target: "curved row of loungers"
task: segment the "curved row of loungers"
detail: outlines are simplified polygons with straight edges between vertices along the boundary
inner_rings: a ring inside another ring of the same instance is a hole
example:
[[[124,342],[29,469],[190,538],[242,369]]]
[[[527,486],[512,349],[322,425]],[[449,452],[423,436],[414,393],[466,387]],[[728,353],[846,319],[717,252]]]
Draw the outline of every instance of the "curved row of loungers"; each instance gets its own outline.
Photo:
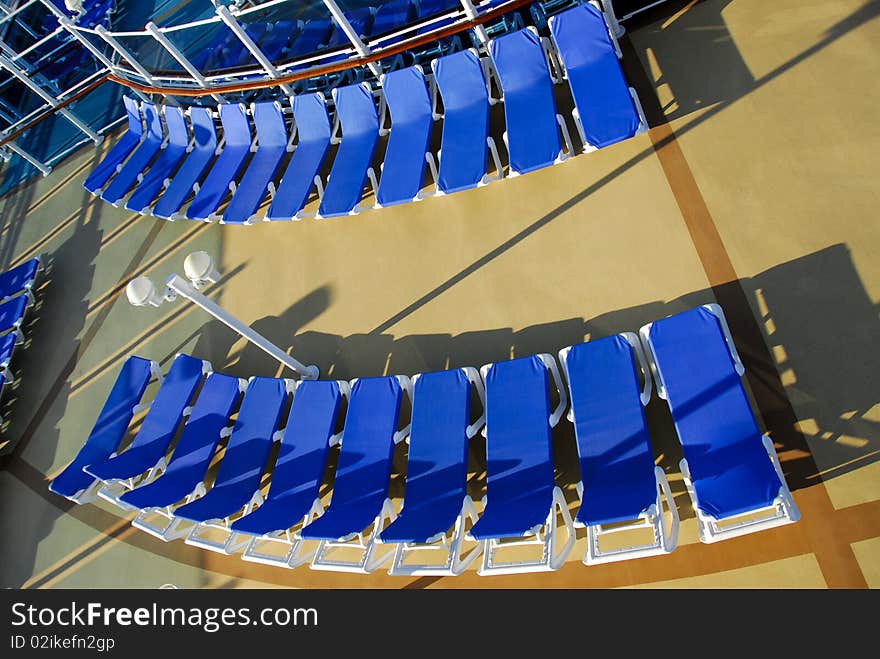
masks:
[[[527,173],[564,161],[575,152],[565,119],[557,113],[553,86],[567,80],[574,102],[573,118],[584,152],[602,148],[647,130],[637,95],[626,83],[603,13],[593,5],[585,3],[549,18],[552,39],[542,38],[532,26],[490,40],[488,56],[481,57],[475,49],[464,50],[432,60],[429,75],[416,65],[384,74],[380,90],[363,83],[333,88],[334,121],[322,93],[299,94],[290,99],[291,132],[287,127],[286,108],[276,101],[254,103],[249,110],[242,104],[222,104],[217,108],[221,129],[217,131],[211,108],[142,105],[126,97],[130,128],[85,181],[85,188],[112,204],[167,219],[183,218],[237,224],[302,218],[314,191],[320,199],[317,217],[344,216],[361,212],[368,182],[375,194],[374,208],[416,201],[431,195],[427,171],[436,196],[473,188],[503,177],[499,151],[489,131],[489,108],[495,102],[503,102],[509,177]],[[428,150],[434,122],[442,118],[442,139],[437,155]],[[389,135],[380,172],[372,168],[380,136]],[[319,175],[333,143],[338,144],[326,182]],[[268,195],[270,202],[264,215],[257,212]]]
[[[575,543],[575,524],[587,528],[586,564],[669,553],[677,544],[678,512],[662,468],[655,466],[644,410],[651,398],[652,384],[668,403],[683,450],[682,473],[697,516],[702,542],[711,542],[796,521],[799,517],[770,438],[760,431],[740,378],[744,371],[720,307],[709,304],[650,323],[637,335],[629,332],[561,349],[558,362],[548,354],[438,372],[336,381],[298,381],[260,377],[244,380],[211,371],[210,364],[186,355],[176,356],[130,446],[119,448],[152,376],[160,377],[157,365],[135,356],[127,359],[88,439],[72,463],[50,483],[50,490],[81,503],[97,495],[123,508],[140,511],[133,525],[165,540],[184,537],[189,544],[267,564],[292,567],[309,562],[314,569],[369,572],[391,560],[390,574],[455,575],[482,555],[480,575],[559,569]],[[555,479],[551,432],[566,412],[575,432],[582,476],[577,488],[581,503],[574,521]],[[467,492],[469,440],[481,432],[486,439],[486,491],[480,511]],[[398,510],[389,495],[394,446],[403,440],[409,443],[402,509]],[[330,447],[339,444],[339,451],[329,504],[322,504],[321,489]],[[643,538],[647,531],[652,541],[607,546],[609,533]],[[406,398],[412,403],[409,423],[404,426]],[[274,463],[269,459],[274,441],[280,444]]]

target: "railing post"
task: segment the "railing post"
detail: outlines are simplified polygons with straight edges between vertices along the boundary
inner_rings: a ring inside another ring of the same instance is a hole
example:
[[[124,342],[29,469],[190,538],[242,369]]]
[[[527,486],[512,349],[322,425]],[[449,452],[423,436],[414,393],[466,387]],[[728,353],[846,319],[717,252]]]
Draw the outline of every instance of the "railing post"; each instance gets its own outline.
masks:
[[[8,58],[4,55],[0,55],[0,67],[4,68],[50,106],[54,108],[58,105],[59,101],[31,79]],[[75,115],[64,107],[57,111],[72,123],[92,140],[96,144],[100,144],[103,138]]]
[[[123,47],[113,35],[102,26],[99,25],[95,27],[95,32],[115,50],[122,58],[126,60],[145,81],[150,85],[154,85],[154,78],[137,60],[127,49]]]
[[[624,28],[618,21],[613,5],[612,0],[601,0],[602,7],[610,28],[615,38],[621,38],[625,32]]]
[[[471,0],[459,0],[464,10],[467,17],[472,20],[477,18],[478,14]],[[488,44],[489,39],[486,31],[483,25],[478,25],[473,28],[483,46],[484,45]]]
[[[358,36],[344,14],[334,0],[323,0],[324,4],[330,12],[333,17],[348,38],[357,53],[362,56],[368,56],[371,52],[369,48]],[[375,62],[371,62],[367,66],[377,78],[382,75],[382,68]]]
[[[13,142],[8,142],[1,148],[7,148],[18,155],[41,172],[44,177],[49,175],[52,170],[52,167],[43,163]]]
[[[202,74],[189,60],[180,49],[176,47],[160,29],[151,21],[146,24],[145,28],[163,48],[169,52],[181,65],[190,75],[196,83],[204,89],[210,88],[206,79]],[[219,102],[224,102],[223,97],[217,94],[212,94],[212,97]]]
[[[222,5],[217,5],[214,10],[221,19],[249,51],[272,79],[278,78],[280,74],[273,64],[266,56],[256,43],[252,39],[226,6]],[[289,96],[293,95],[293,91],[289,85],[284,84],[279,87]]]

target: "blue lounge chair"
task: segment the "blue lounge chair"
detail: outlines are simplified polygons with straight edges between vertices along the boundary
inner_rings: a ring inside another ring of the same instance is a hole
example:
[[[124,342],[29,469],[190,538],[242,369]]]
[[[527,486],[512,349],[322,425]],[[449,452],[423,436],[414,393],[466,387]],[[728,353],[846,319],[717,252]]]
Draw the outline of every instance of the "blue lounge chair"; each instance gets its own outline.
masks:
[[[152,215],[167,219],[173,219],[180,217],[179,212],[184,203],[197,187],[202,175],[217,153],[218,142],[212,112],[207,108],[192,106],[187,110],[192,128],[193,138],[191,149],[152,209]]]
[[[298,35],[289,48],[289,53],[291,57],[298,57],[310,54],[318,50],[328,42],[333,25],[329,17],[316,17],[306,21],[300,34]]]
[[[800,513],[791,496],[771,439],[761,432],[741,381],[744,369],[737,353],[722,310],[718,305],[709,304],[645,325],[640,331],[652,366],[658,393],[669,405],[684,455],[680,467],[697,516],[701,541],[708,543],[798,521]]]
[[[205,375],[210,373],[211,367],[209,363],[180,353],[175,359],[164,378],[149,410],[131,444],[122,452],[97,461],[84,467],[84,471],[104,483],[98,491],[98,496],[117,506],[121,494],[134,488],[136,484],[147,483],[159,476],[167,466],[165,456],[181,424],[190,411],[195,394]]]
[[[421,194],[429,142],[433,125],[431,101],[424,75],[420,67],[414,66],[384,74],[382,81],[382,88],[391,116],[392,123],[377,193],[378,206],[388,206],[421,199]]]
[[[523,174],[563,161],[574,152],[564,120],[556,111],[547,47],[532,26],[497,38],[490,41],[490,52],[503,96],[506,125],[504,140],[508,150],[511,176]],[[560,140],[560,129],[565,140],[567,152],[563,152]]]
[[[479,519],[467,535],[482,541],[483,557],[479,575],[502,574],[555,570],[562,566],[575,540],[572,522],[564,496],[554,481],[551,438],[551,428],[558,424],[568,403],[555,361],[550,355],[542,354],[483,366],[481,370],[486,386],[486,425],[482,432],[486,436],[487,484],[486,504]],[[557,551],[556,525],[557,511],[562,514],[567,534],[566,543]],[[548,386],[548,372],[552,374],[560,399],[557,407],[551,414]],[[521,558],[507,561],[498,560],[495,553],[508,551],[512,546]],[[522,558],[526,547],[540,547],[540,558],[529,560]]]
[[[334,434],[343,398],[350,396],[350,385],[344,381],[301,381],[297,382],[267,496],[255,510],[235,521],[231,527],[232,533],[249,535],[247,547],[241,558],[248,561],[291,568],[312,560],[313,552],[305,551],[298,533],[291,531],[291,527],[306,523],[323,512],[319,491],[327,460],[328,448],[341,440],[341,432]]]
[[[251,142],[251,132],[245,106],[239,102],[219,105],[220,118],[223,131],[224,145],[218,156],[185,212],[185,216],[189,219],[211,220],[217,217],[216,212],[220,205],[234,186],[235,179],[250,150]]]
[[[331,128],[324,98],[320,93],[296,95],[291,102],[298,141],[267,212],[266,220],[278,220],[301,219],[303,208],[306,204],[313,187],[318,186],[319,195],[324,193],[318,173],[331,141]]]
[[[627,85],[602,11],[593,5],[585,3],[550,17],[549,24],[558,55],[569,84],[575,104],[573,117],[586,151],[603,147],[631,137],[646,130],[647,126],[642,109],[634,90]]]
[[[220,439],[228,436],[231,431],[229,420],[246,384],[243,380],[218,373],[212,373],[205,380],[164,473],[147,484],[140,484],[134,489],[121,495],[118,503],[141,511],[132,523],[136,527],[164,541],[185,535],[190,529],[181,530],[181,520],[174,518],[173,506],[181,501],[187,503],[204,494],[206,474]]]
[[[379,542],[396,544],[395,557],[388,574],[397,575],[457,575],[466,569],[479,555],[480,544],[465,551],[463,544],[468,519],[473,526],[477,518],[475,506],[466,490],[468,453],[468,441],[482,429],[485,419],[484,413],[474,423],[470,422],[470,401],[472,387],[484,405],[485,396],[481,377],[476,369],[469,367],[414,375],[413,407],[403,507],[396,519],[379,535]],[[445,555],[444,560],[416,563],[413,558],[429,555]]]
[[[273,180],[287,148],[288,137],[281,106],[275,101],[255,103],[251,108],[257,135],[257,142],[254,154],[246,168],[240,182],[236,186],[234,194],[223,214],[221,222],[229,224],[251,224],[267,190],[274,192]]]
[[[89,474],[83,471],[83,467],[109,457],[118,447],[125,435],[134,414],[143,409],[139,404],[152,377],[162,380],[157,363],[131,355],[123,364],[105,403],[87,439],[75,458],[49,485],[50,491],[82,504],[94,497],[98,482]]]
[[[372,34],[376,36],[384,35],[395,31],[414,21],[417,16],[417,8],[412,0],[392,0],[381,5],[378,9],[374,17],[372,29]]]
[[[146,134],[143,140],[120,169],[100,195],[103,200],[116,206],[138,180],[139,175],[145,170],[160,150],[163,144],[163,130],[158,108],[155,104],[145,102],[142,106],[146,125]]]
[[[13,381],[14,377],[9,369],[9,364],[13,355],[16,344],[16,334],[6,334],[0,338],[0,374],[4,378],[4,382],[9,382]]]
[[[141,213],[150,206],[156,196],[162,188],[166,181],[170,180],[176,168],[186,153],[190,140],[184,116],[182,110],[177,107],[165,105],[163,109],[167,132],[167,146],[161,150],[159,155],[143,176],[125,206],[127,210]]]
[[[382,530],[386,519],[393,520],[394,512],[388,493],[394,446],[408,436],[410,426],[398,431],[401,405],[405,391],[411,392],[412,383],[405,375],[359,379],[353,382],[330,503],[323,514],[302,528],[300,538],[320,541],[311,565],[315,569],[368,573],[373,571],[393,555],[393,550],[377,555],[375,539]],[[359,561],[336,559],[332,554],[341,548],[345,552],[360,551]]]
[[[379,133],[379,120],[371,89],[366,82],[332,89],[332,93],[336,106],[337,125],[342,131],[341,141],[326,185],[317,216],[325,218],[356,213],[368,177],[374,190],[378,187],[371,164]]]
[[[287,57],[290,43],[298,36],[302,28],[302,23],[299,21],[285,20],[280,20],[275,23],[271,29],[258,44],[261,50],[272,63],[277,62],[283,58]]]
[[[39,258],[35,257],[24,262],[15,267],[0,273],[0,302],[4,302],[9,299],[18,295],[23,292],[27,295],[30,304],[34,304],[34,299],[32,289],[38,274],[42,266]]]
[[[143,117],[136,101],[128,96],[122,96],[126,112],[128,125],[126,131],[85,180],[83,184],[86,190],[95,195],[100,195],[103,188],[114,174],[118,171],[122,164],[129,155],[139,144],[144,136]]]
[[[228,532],[232,516],[243,510],[245,516],[254,508],[260,497],[260,482],[274,441],[280,439],[278,428],[284,407],[294,386],[291,380],[260,377],[254,377],[249,382],[236,420],[213,484],[204,496],[174,510],[174,517],[196,523],[185,543],[226,554],[234,553],[238,548],[230,542],[235,537]],[[223,540],[215,541],[213,529],[223,534]]]
[[[364,38],[371,34],[375,9],[371,7],[360,7],[344,13],[346,18],[354,31],[359,37]],[[340,26],[334,22],[334,29],[327,43],[327,48],[333,48],[342,45],[350,47],[351,43]]]
[[[429,164],[436,182],[437,194],[446,194],[483,185],[494,179],[487,175],[487,148],[491,152],[496,171],[495,180],[502,176],[501,162],[493,138],[488,134],[491,99],[487,81],[477,52],[471,49],[444,56],[433,61],[431,65],[443,105],[443,126],[438,170],[433,158],[429,157]]]
[[[587,528],[587,548],[583,563],[588,565],[671,552],[676,546],[679,521],[677,509],[662,468],[654,464],[644,410],[651,397],[651,376],[636,333],[625,333],[564,348],[558,353],[567,381],[571,407],[567,417],[574,425],[580,464],[581,478],[578,488],[581,504],[574,523]],[[611,534],[625,534],[640,543],[609,547],[603,546],[602,538]],[[663,506],[664,497],[672,520],[667,524]],[[653,533],[651,543],[643,542],[647,529]],[[644,382],[641,392],[636,360]]]
[[[0,335],[10,332],[14,333],[16,339],[16,343],[21,343],[25,340],[21,327],[25,317],[29,301],[28,296],[19,296],[10,299],[0,304]]]

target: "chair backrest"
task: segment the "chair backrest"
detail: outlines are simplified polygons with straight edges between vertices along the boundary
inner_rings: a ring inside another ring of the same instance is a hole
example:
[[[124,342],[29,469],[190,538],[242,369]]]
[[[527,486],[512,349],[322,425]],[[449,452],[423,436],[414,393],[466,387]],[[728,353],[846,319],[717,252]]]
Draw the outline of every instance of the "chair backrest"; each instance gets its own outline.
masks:
[[[220,489],[232,489],[236,491],[248,491],[252,493],[256,491],[273,443],[273,436],[278,427],[287,397],[286,383],[283,379],[256,377],[249,382],[223,458],[219,467],[212,491]]]
[[[490,104],[486,80],[477,54],[471,50],[464,50],[432,61],[432,68],[443,103],[444,115],[438,182],[439,189],[449,192],[476,186],[486,173],[488,124]]]
[[[77,455],[64,471],[55,478],[49,486],[52,491],[65,496],[72,496],[91,485],[94,478],[82,471],[83,467],[108,457],[115,451],[126,432],[133,416],[133,409],[140,401],[151,378],[151,361],[130,355],[124,363],[88,437]]]
[[[219,106],[219,113],[226,143],[224,151],[231,146],[241,147],[244,146],[250,148],[251,136],[250,126],[244,105],[239,103],[224,103]]]
[[[493,364],[486,374],[486,417],[487,495],[491,500],[514,501],[520,494],[546,491],[549,510],[554,482],[552,455],[548,377],[546,367],[536,355]]]
[[[567,377],[584,493],[582,507],[577,516],[581,521],[609,523],[613,518],[632,519],[656,500],[653,453],[650,444],[633,347],[622,335],[615,335],[572,346],[562,363]],[[600,496],[606,492],[619,492],[619,496],[611,498]],[[628,512],[619,515],[623,501]]]
[[[144,102],[142,106],[147,130],[146,140],[161,143],[164,138],[161,119],[158,107],[154,103]]]
[[[705,307],[699,307],[653,322],[649,335],[658,370],[682,445],[688,462],[705,454],[719,452],[745,441],[759,444],[761,434],[717,317]],[[698,461],[695,460],[694,469],[699,472]]]
[[[127,115],[128,131],[139,138],[143,133],[143,118],[137,103],[134,99],[128,96],[123,96],[123,101]]]
[[[5,332],[13,327],[22,320],[27,307],[28,299],[26,296],[19,296],[0,303],[0,332]]]
[[[260,48],[269,60],[273,62],[280,59],[288,45],[299,33],[299,27],[297,22],[292,20],[280,20],[275,22],[272,28],[259,43]]]
[[[379,134],[378,116],[372,93],[368,85],[363,83],[333,88],[336,110],[342,130],[342,139],[333,164],[319,211],[322,216],[342,215],[351,212],[360,200]]]
[[[164,454],[177,430],[185,408],[190,405],[198,387],[203,379],[203,361],[184,354],[178,354],[164,378],[161,385],[154,398],[137,434],[126,451],[139,450],[152,446],[158,451],[157,460]]]
[[[258,148],[271,150],[286,149],[288,137],[283,115],[280,107],[276,101],[254,103],[253,109],[253,119],[257,134],[257,140]]]
[[[373,14],[370,7],[361,7],[345,12],[345,16],[356,35],[363,37],[370,35],[373,23]],[[335,28],[328,42],[328,47],[334,47],[340,45],[348,45],[350,42],[340,26],[334,22]]]
[[[220,439],[221,430],[226,427],[240,395],[238,378],[215,372],[208,375],[200,391],[178,441],[162,479],[177,480],[192,484],[187,491],[203,480]]]
[[[431,103],[424,75],[420,68],[413,66],[388,73],[384,76],[383,90],[391,115],[392,125],[385,156],[384,165],[377,195],[378,202],[384,205],[412,201],[422,187],[426,154],[433,124]]]
[[[549,20],[552,35],[566,73],[586,140],[592,145],[599,148],[633,136],[639,127],[640,119],[627,85],[602,12],[591,4],[586,3],[552,16]]]
[[[447,500],[457,512],[466,492],[468,444],[467,430],[470,419],[470,383],[462,369],[421,374],[415,382],[405,493],[405,506],[412,508],[423,502],[438,504]]]
[[[387,495],[393,450],[403,392],[397,378],[390,377],[361,378],[353,385],[347,413],[330,506],[345,505],[354,502],[363,503],[369,500],[378,508]]]
[[[35,257],[15,267],[0,273],[0,299],[13,295],[23,290],[33,282],[39,265],[39,259]]]
[[[218,143],[214,121],[210,109],[196,106],[193,106],[189,109],[190,121],[192,128],[194,145],[193,151],[209,151],[213,152],[216,148]]]
[[[268,498],[308,491],[314,491],[316,495],[325,469],[328,450],[328,441],[333,434],[342,397],[337,382],[330,380],[308,381],[304,380],[299,382],[295,391],[274,469]]]
[[[559,155],[561,147],[552,83],[546,57],[538,35],[533,29],[526,28],[499,37],[490,42],[490,49],[504,97],[504,105],[511,169],[519,173],[525,173],[554,163]]]
[[[186,147],[189,143],[189,136],[184,116],[182,110],[178,107],[167,105],[163,105],[163,112],[165,119],[169,145],[180,147]]]

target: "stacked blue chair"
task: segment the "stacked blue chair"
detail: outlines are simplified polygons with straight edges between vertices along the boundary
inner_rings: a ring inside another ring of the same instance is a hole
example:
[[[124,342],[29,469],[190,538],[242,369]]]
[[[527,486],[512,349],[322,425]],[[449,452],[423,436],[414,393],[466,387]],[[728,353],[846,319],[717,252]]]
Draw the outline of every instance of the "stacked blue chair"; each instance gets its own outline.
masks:
[[[274,187],[273,182],[276,172],[287,149],[288,137],[281,106],[275,101],[257,103],[252,106],[252,114],[257,136],[256,150],[241,179],[237,184],[233,196],[223,214],[221,223],[240,224],[251,223],[267,191]]]
[[[567,398],[554,358],[543,354],[483,366],[481,370],[486,386],[486,424],[482,432],[486,438],[487,480],[485,506],[479,519],[467,535],[482,542],[483,559],[478,574],[489,575],[555,570],[561,567],[574,543],[575,535],[567,504],[560,488],[555,484],[552,454],[551,429],[557,425],[567,407]],[[562,548],[558,546],[556,527],[557,512],[562,515],[567,536]],[[552,374],[560,402],[551,414],[548,373]],[[538,549],[539,557],[530,560],[520,557],[525,548]],[[506,561],[495,555],[509,552],[512,546],[519,557]]]
[[[586,151],[598,149],[628,138],[646,130],[647,123],[635,92],[625,81],[613,42],[601,10],[588,2],[550,17],[549,22],[552,36],[575,103],[573,117]]]
[[[211,220],[220,217],[217,213],[219,207],[233,188],[238,173],[250,152],[251,140],[251,132],[245,106],[238,104],[220,104],[219,111],[225,144],[186,210],[185,215],[188,219]]]
[[[323,512],[319,491],[327,461],[329,447],[338,444],[342,433],[334,433],[342,404],[350,395],[350,385],[344,381],[299,381],[296,386],[267,495],[258,508],[236,520],[231,526],[231,533],[248,535],[248,544],[241,557],[248,561],[291,568],[310,561],[315,551],[308,551],[297,531],[290,530],[298,524],[307,524]]]
[[[583,562],[588,565],[671,552],[676,546],[679,520],[677,510],[665,475],[661,467],[655,466],[644,410],[651,397],[651,377],[637,334],[625,333],[563,348],[558,355],[566,377],[571,405],[567,418],[574,424],[581,474],[578,491],[582,502],[574,523],[587,528],[587,548]],[[602,545],[612,533],[629,540],[610,547]],[[664,516],[663,497],[669,510],[670,522]],[[640,391],[639,374],[645,383]],[[651,531],[651,539],[647,542],[647,531]]]
[[[174,517],[174,506],[181,502],[184,506],[206,492],[205,479],[220,440],[229,436],[231,429],[229,420],[245,387],[244,380],[213,372],[207,378],[200,391],[166,468],[162,474],[148,482],[141,482],[134,489],[121,495],[118,500],[120,504],[140,511],[132,523],[136,527],[164,541],[185,536],[190,530],[182,519]]]
[[[684,455],[680,467],[697,516],[701,542],[709,543],[798,521],[800,513],[790,493],[771,439],[760,430],[742,383],[744,368],[736,350],[722,310],[718,305],[710,304],[683,312],[646,325],[639,330],[651,360],[659,397],[667,400]]]
[[[102,199],[117,207],[121,200],[139,180],[140,176],[158,154],[163,144],[164,135],[158,106],[146,102],[142,105],[146,126],[146,133],[144,138],[122,166],[100,195]]]
[[[191,406],[204,377],[211,372],[210,364],[181,353],[175,359],[165,377],[137,433],[129,446],[123,451],[86,465],[82,470],[103,483],[97,493],[102,498],[123,508],[118,499],[122,494],[133,489],[137,485],[152,481],[164,471],[167,465],[166,454],[183,421],[191,413]]]
[[[164,105],[163,110],[167,132],[167,146],[161,150],[156,160],[142,176],[136,188],[126,203],[125,208],[130,211],[143,213],[152,203],[155,197],[171,177],[186,153],[190,140],[185,118],[180,108],[172,106]]]
[[[379,541],[397,545],[389,575],[451,576],[460,574],[479,556],[481,545],[465,549],[464,542],[468,521],[472,525],[477,521],[477,512],[471,497],[467,495],[468,441],[480,431],[485,421],[485,411],[474,423],[470,422],[470,401],[472,388],[484,406],[485,394],[479,373],[471,367],[421,374],[413,376],[414,387],[405,490],[403,506],[396,519],[377,536]],[[428,554],[441,556],[442,560],[416,562],[416,558]]]
[[[143,119],[140,108],[135,100],[127,96],[123,96],[123,102],[125,107],[127,119],[127,130],[85,180],[84,187],[93,194],[100,195],[103,188],[114,174],[118,171],[124,161],[139,144],[144,136]]]
[[[302,539],[320,541],[310,566],[314,569],[367,573],[375,570],[393,555],[393,551],[378,551],[376,539],[383,529],[386,520],[394,520],[394,510],[388,495],[393,447],[409,435],[409,427],[398,430],[401,406],[405,391],[411,396],[411,381],[405,375],[358,379],[353,384],[343,433],[331,500],[324,513],[303,527],[300,533]],[[358,553],[358,560],[333,557],[337,550]]]
[[[33,288],[42,266],[40,259],[36,256],[0,274],[0,395],[4,391],[7,384],[15,380],[9,367],[15,348],[26,340],[21,328],[29,308],[36,304]],[[0,417],[1,424],[4,418]]]
[[[313,188],[317,186],[319,194],[323,194],[323,188],[318,173],[331,142],[331,128],[324,97],[317,93],[298,95],[291,100],[295,128],[298,136],[298,142],[274,195],[266,216],[266,220],[279,220],[300,219],[302,210],[306,204]]]
[[[180,216],[180,210],[189,197],[198,189],[198,182],[216,155],[218,141],[211,111],[207,108],[193,106],[188,109],[193,135],[192,148],[152,208],[152,215],[166,219],[174,219]]]
[[[235,536],[229,530],[232,516],[242,512],[246,516],[260,501],[260,483],[273,443],[280,438],[276,434],[288,396],[293,387],[293,382],[284,379],[253,377],[249,383],[213,485],[203,496],[175,509],[174,518],[191,521],[194,525],[185,543],[223,553],[231,553],[241,548],[231,543]],[[213,532],[221,533],[221,540],[215,540]]]
[[[139,405],[148,385],[153,378],[161,380],[161,374],[157,363],[131,355],[125,361],[102,409],[86,441],[72,462],[50,482],[49,490],[80,504],[95,497],[100,482],[83,469],[89,465],[109,458],[118,448],[125,436],[134,415],[143,409]]]

